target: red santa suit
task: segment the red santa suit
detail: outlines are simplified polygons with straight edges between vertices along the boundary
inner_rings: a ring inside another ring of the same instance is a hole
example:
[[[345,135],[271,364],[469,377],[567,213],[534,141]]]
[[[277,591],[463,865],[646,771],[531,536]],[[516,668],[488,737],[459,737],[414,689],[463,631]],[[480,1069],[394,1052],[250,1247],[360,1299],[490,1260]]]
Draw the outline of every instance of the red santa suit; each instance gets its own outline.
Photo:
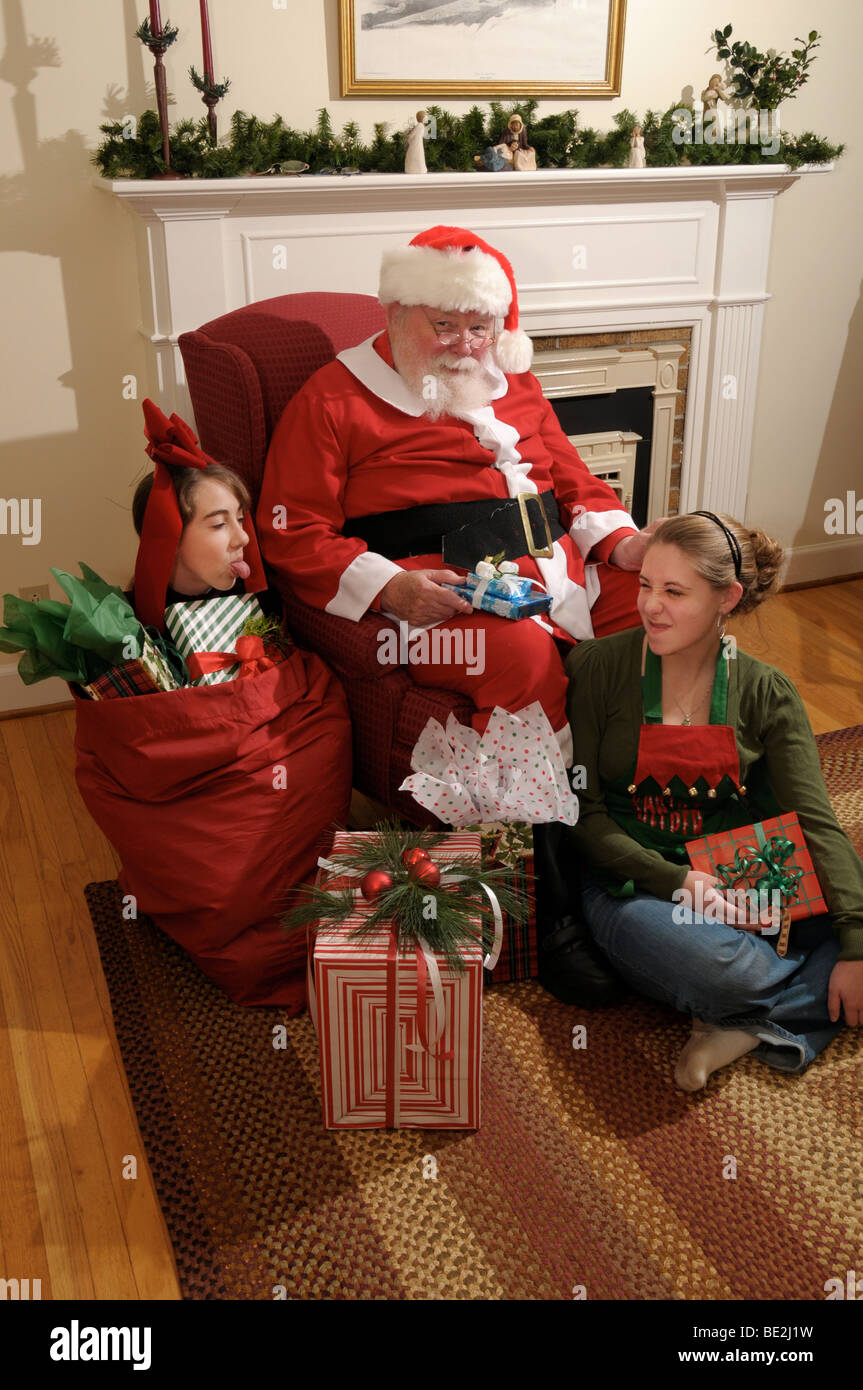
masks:
[[[566,679],[554,637],[569,643],[636,624],[637,576],[604,564],[619,540],[637,529],[614,492],[591,474],[565,435],[531,372],[507,376],[493,368],[497,383],[489,406],[432,421],[424,415],[426,406],[394,368],[386,332],[344,353],[314,374],[287,407],[272,437],[257,517],[262,552],[281,580],[308,604],[356,621],[371,608],[387,582],[404,569],[443,567],[441,551],[394,560],[370,551],[361,539],[342,535],[347,520],[424,504],[510,497],[553,490],[567,535],[554,542],[552,558],[520,557],[519,572],[538,579],[554,598],[550,617],[513,621],[482,612],[436,626],[476,625],[484,631],[485,661],[482,673],[454,662],[411,665],[417,683],[465,691],[478,707],[474,727],[483,728],[495,703],[514,710],[539,698],[556,732],[564,729]]]

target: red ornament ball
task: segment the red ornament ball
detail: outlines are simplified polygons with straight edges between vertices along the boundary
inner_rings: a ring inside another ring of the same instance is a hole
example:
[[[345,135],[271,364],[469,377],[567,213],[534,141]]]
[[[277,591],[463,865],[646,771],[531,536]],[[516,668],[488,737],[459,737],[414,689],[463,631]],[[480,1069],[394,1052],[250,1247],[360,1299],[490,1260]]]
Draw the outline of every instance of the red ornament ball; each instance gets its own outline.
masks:
[[[402,863],[410,870],[411,867],[422,862],[426,862],[430,860],[430,855],[426,850],[420,847],[415,847],[406,849],[401,856]]]
[[[409,869],[409,877],[415,882],[429,888],[436,888],[440,885],[441,877],[440,868],[428,859],[414,864]]]
[[[363,897],[370,902],[374,901],[392,888],[394,881],[392,877],[385,869],[373,869],[364,875],[360,883],[360,889]]]

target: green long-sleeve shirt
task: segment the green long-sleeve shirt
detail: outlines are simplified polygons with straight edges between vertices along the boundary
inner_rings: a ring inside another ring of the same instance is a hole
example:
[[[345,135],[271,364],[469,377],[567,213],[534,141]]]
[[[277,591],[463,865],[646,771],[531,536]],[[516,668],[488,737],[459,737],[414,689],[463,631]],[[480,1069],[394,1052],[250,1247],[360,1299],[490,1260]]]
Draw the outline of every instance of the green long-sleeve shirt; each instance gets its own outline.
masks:
[[[739,824],[796,811],[840,942],[840,960],[863,960],[863,864],[837,821],[827,795],[814,738],[802,700],[790,680],[781,672],[740,651],[729,662],[727,722],[735,731],[741,779],[748,792],[739,807]],[[636,889],[668,900],[683,885],[689,865],[679,852],[667,855],[643,845],[610,816],[604,790],[632,777],[643,720],[641,670],[644,631],[639,628],[580,643],[565,661],[570,680],[568,707],[574,742],[574,761],[585,769],[578,824],[571,832],[580,853],[607,883],[632,881]],[[691,833],[680,835],[680,841],[697,837]]]

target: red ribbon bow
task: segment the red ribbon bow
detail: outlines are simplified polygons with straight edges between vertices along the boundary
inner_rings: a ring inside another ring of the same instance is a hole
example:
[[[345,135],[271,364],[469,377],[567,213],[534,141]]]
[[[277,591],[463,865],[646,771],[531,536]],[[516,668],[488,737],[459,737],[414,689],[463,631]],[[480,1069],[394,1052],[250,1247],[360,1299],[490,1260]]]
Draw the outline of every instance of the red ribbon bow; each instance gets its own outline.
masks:
[[[175,466],[204,468],[218,462],[199,448],[199,442],[188,424],[174,412],[169,419],[152,400],[146,399],[142,402],[145,419],[145,433],[148,443],[145,451],[152,460]]]
[[[239,663],[241,667],[237,678],[250,677],[273,667],[277,664],[265,655],[263,641],[258,635],[242,635],[236,642],[236,652],[208,652],[192,653],[186,661],[192,679],[197,679],[203,675],[226,669]]]
[[[187,423],[175,413],[168,419],[152,400],[146,399],[143,403],[148,456],[154,461],[154,479],[144,516],[135,569],[134,586],[134,603],[137,616],[144,625],[164,630],[165,599],[183,530],[183,521],[169,466],[204,468],[217,462],[199,447],[197,438]],[[246,516],[242,522],[249,539],[243,555],[250,568],[250,576],[245,582],[246,593],[253,593],[266,589],[267,583],[251,518]]]

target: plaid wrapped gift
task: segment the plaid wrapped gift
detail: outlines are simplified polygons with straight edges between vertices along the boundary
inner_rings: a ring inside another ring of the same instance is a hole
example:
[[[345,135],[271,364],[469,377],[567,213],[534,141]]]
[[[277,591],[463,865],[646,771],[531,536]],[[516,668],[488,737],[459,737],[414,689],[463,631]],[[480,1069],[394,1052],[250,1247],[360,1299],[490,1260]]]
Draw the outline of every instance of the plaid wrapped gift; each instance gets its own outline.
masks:
[[[782,922],[777,949],[778,954],[785,955],[791,920],[824,914],[828,910],[797,815],[790,813],[688,842],[686,848],[692,867],[719,877],[725,885],[738,891],[755,890],[779,890],[782,902]]]
[[[338,926],[321,927],[316,934],[310,968],[310,1005],[319,1038],[324,1127],[331,1129],[394,1128],[474,1129],[479,1127],[482,1018],[482,951],[479,943],[463,948],[464,972],[454,972],[440,956],[436,956],[443,995],[444,1027],[434,1042],[432,989],[422,1017],[423,993],[417,951],[399,956],[395,930],[384,930],[363,940],[349,939],[371,907],[360,898],[350,916]],[[434,860],[445,868],[447,859],[480,858],[479,835],[457,831],[434,849]],[[356,834],[336,833],[332,852],[340,853]],[[356,880],[333,876],[324,881],[327,887],[355,886]]]
[[[534,893],[534,860],[533,827],[529,822],[491,822],[472,827],[480,833],[484,868],[507,868],[511,875],[511,887],[528,905],[526,921],[518,922],[508,912],[503,912],[503,943],[498,961],[493,970],[485,972],[485,980],[489,985],[538,977],[536,921],[536,907]]]
[[[163,655],[155,646],[149,636],[145,634],[140,656],[113,667],[79,689],[89,698],[97,700],[155,693],[179,688],[179,683]]]
[[[178,603],[167,607],[165,615],[166,625],[180,654],[187,662],[194,653],[207,652],[234,652],[247,622],[262,616],[261,607],[255,595],[228,595],[222,597]],[[240,663],[222,669],[204,674],[191,683],[195,686],[213,685],[236,679],[240,672]]]

